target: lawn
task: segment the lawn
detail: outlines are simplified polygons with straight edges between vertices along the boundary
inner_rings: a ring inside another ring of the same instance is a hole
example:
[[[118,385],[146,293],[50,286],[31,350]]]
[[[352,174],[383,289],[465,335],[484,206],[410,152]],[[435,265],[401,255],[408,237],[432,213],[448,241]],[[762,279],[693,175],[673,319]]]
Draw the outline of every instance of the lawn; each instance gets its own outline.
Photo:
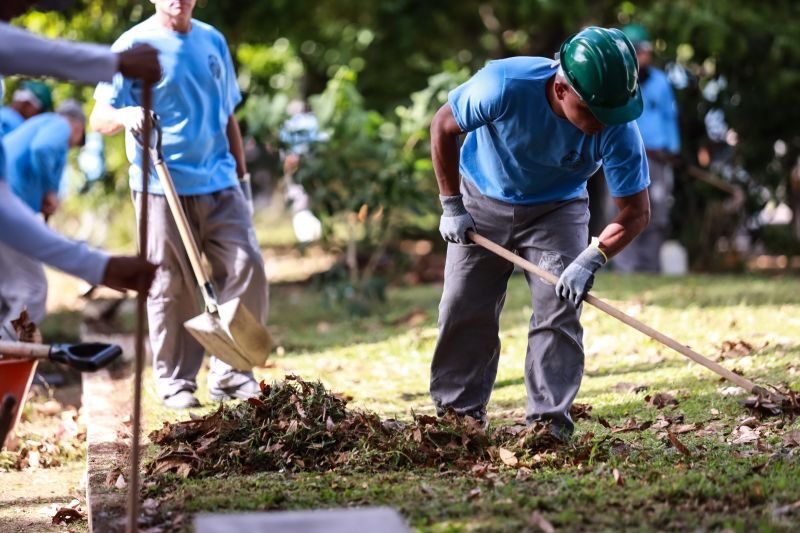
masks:
[[[584,312],[586,371],[578,402],[592,405],[591,417],[578,421],[574,440],[604,443],[608,450],[570,465],[546,462],[509,467],[499,462],[491,467],[465,471],[448,468],[386,471],[278,472],[225,476],[198,475],[185,479],[170,475],[146,494],[158,500],[161,517],[215,511],[298,509],[389,504],[399,510],[417,531],[518,531],[552,524],[557,530],[588,531],[617,530],[676,530],[793,531],[800,525],[800,452],[790,435],[800,422],[778,419],[755,421],[737,402],[744,397],[715,375],[589,306]],[[329,389],[352,397],[351,407],[373,410],[385,418],[410,420],[413,414],[434,412],[427,392],[430,358],[436,338],[437,307],[440,285],[396,288],[370,318],[351,318],[341,310],[326,308],[320,295],[297,286],[276,286],[272,292],[271,328],[278,345],[269,367],[258,371],[258,377],[270,382],[294,373],[308,380],[320,379]],[[789,278],[694,276],[683,278],[621,277],[606,273],[596,283],[595,294],[611,301],[630,314],[757,382],[788,385],[800,390],[800,280]],[[514,275],[502,319],[502,356],[489,412],[493,431],[524,416],[525,392],[522,377],[530,304],[523,277]],[[165,419],[187,418],[162,410],[148,385],[148,425],[155,429]],[[651,398],[659,392],[671,395],[666,407]],[[667,428],[679,442],[671,443]],[[208,413],[211,404],[195,412]]]

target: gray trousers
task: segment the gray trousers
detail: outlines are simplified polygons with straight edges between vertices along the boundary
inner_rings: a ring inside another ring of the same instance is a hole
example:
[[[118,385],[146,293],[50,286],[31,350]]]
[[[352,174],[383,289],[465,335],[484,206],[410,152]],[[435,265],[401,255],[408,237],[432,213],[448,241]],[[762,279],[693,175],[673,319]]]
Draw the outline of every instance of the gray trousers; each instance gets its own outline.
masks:
[[[183,326],[183,322],[204,312],[197,283],[165,197],[151,194],[148,198],[148,226],[147,255],[149,260],[160,265],[150,292],[147,305],[150,340],[154,358],[153,364],[158,393],[163,399],[183,390],[196,391],[196,376],[202,364],[204,349]],[[211,268],[211,278],[222,304],[238,296],[257,319],[266,322],[268,307],[268,287],[263,261],[244,197],[238,186],[209,194],[181,197],[182,204],[196,241]],[[235,387],[252,378],[252,372],[239,372],[212,355],[208,380],[210,389]],[[142,193],[133,192],[138,222],[141,212]]]
[[[627,246],[613,258],[612,263],[615,271],[626,273],[640,272],[659,273],[661,269],[660,264],[660,250],[669,233],[670,213],[674,180],[673,168],[669,165],[648,156],[648,161],[651,183],[648,189],[651,211],[651,220],[647,227]]]
[[[39,326],[46,315],[46,308],[48,285],[42,263],[38,260],[23,254],[0,242],[0,324],[18,318],[23,309],[27,309],[31,321]]]
[[[447,252],[443,293],[439,309],[439,336],[432,361],[430,391],[439,415],[451,407],[458,413],[484,419],[495,380],[500,352],[499,317],[504,304],[508,281],[513,271],[511,263],[476,245],[462,245],[449,243]],[[526,418],[528,422],[549,421],[565,437],[575,428],[568,412],[579,388],[583,373],[584,359],[580,318],[581,307],[557,299],[553,285],[534,275],[526,273],[534,310],[530,322],[524,377],[528,397]],[[475,221],[479,233],[557,276],[588,244],[588,200],[585,196],[577,199],[529,206],[512,205],[482,196],[470,182],[463,180],[461,188],[465,205]]]

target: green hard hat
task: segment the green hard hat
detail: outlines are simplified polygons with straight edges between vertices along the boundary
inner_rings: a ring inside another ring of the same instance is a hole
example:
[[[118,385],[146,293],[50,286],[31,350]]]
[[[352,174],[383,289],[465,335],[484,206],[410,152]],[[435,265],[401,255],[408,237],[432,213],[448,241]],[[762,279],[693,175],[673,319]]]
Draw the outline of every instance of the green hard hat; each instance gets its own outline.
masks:
[[[25,80],[20,85],[20,89],[30,91],[41,104],[41,111],[44,112],[52,111],[53,107],[52,94],[50,87],[41,81],[31,80]]]
[[[562,70],[568,82],[585,102],[598,120],[607,125],[623,124],[634,120],[641,115],[643,108],[642,96],[638,82],[638,62],[633,45],[623,32],[617,29],[608,29],[596,27],[588,27],[565,41],[561,46],[559,55]]]
[[[646,47],[651,48],[651,37],[648,31],[640,24],[633,23],[627,25],[622,28],[623,33],[627,36],[635,47]]]

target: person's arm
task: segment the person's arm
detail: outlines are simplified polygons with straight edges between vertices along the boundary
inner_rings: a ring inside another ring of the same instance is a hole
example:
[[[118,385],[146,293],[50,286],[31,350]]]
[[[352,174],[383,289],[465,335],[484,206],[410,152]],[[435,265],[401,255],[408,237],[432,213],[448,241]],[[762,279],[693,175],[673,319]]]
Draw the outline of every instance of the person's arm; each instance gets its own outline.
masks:
[[[6,182],[0,179],[0,241],[18,251],[74,276],[81,278],[92,284],[103,284],[117,289],[147,290],[152,282],[157,266],[137,257],[116,256],[112,257],[81,242],[69,240],[51,229],[11,192]]]
[[[459,150],[458,137],[463,133],[454,116],[450,103],[445,103],[437,112],[432,121],[430,130],[431,136],[431,153],[433,166],[441,196],[454,196],[459,194],[460,177],[459,172]]]
[[[604,228],[599,237],[599,248],[605,255],[609,259],[618,253],[643,231],[650,221],[650,210],[648,190],[644,189],[640,192],[631,196],[613,199],[619,211],[616,217]]]
[[[644,145],[635,121],[627,124],[610,128],[603,134],[601,149],[603,154],[603,165],[608,186],[618,208],[619,212],[609,225],[566,267],[560,276],[555,288],[556,294],[560,299],[569,301],[578,306],[592,286],[595,273],[639,234],[648,225],[650,216],[649,199],[647,188],[650,181]]]
[[[240,129],[237,121],[232,113],[229,117],[226,129],[226,134],[229,142],[230,150],[236,162],[237,175],[241,180],[247,173],[247,169],[243,142]]]
[[[105,102],[97,101],[90,115],[89,123],[92,129],[104,135],[115,135],[125,128],[124,120],[128,107],[118,109]]]
[[[22,29],[0,22],[0,73],[5,75],[18,74],[33,76],[48,76],[87,83],[95,83],[111,80],[117,71],[127,77],[138,78],[154,82],[158,80],[161,74],[157,51],[150,46],[141,45],[116,54],[107,46],[44,38],[30,33]]]
[[[0,240],[20,252],[94,284],[98,284],[102,282],[109,258],[108,254],[91,248],[85,244],[72,241],[51,230],[25,205],[11,192],[6,182],[0,180]]]
[[[42,75],[91,83],[110,80],[118,69],[119,63],[117,55],[111,52],[108,46],[94,45],[40,37],[6,23],[0,23],[0,74],[20,74],[34,76]]]

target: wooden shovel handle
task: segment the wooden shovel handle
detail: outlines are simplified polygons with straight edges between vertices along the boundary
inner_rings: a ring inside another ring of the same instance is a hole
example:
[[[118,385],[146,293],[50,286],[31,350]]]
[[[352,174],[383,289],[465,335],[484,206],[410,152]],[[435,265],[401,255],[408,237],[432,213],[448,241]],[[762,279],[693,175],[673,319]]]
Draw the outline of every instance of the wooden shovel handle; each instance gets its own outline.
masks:
[[[604,312],[685,356],[746,390],[756,394],[768,394],[775,396],[753,382],[733,372],[719,364],[701,355],[685,345],[643,323],[604,301],[590,294],[586,294],[585,301]],[[530,262],[486,238],[481,236],[469,230],[466,235],[474,242],[529,272],[542,278],[555,285],[559,279],[554,275],[542,269]]]
[[[48,359],[51,347],[48,345],[32,343],[5,341],[0,341],[0,355],[24,358]]]
[[[178,228],[180,236],[188,255],[191,265],[207,306],[212,313],[216,309],[217,304],[208,293],[210,283],[202,264],[200,252],[193,235],[170,174],[162,158],[154,158],[156,171],[162,184],[169,207]]]

